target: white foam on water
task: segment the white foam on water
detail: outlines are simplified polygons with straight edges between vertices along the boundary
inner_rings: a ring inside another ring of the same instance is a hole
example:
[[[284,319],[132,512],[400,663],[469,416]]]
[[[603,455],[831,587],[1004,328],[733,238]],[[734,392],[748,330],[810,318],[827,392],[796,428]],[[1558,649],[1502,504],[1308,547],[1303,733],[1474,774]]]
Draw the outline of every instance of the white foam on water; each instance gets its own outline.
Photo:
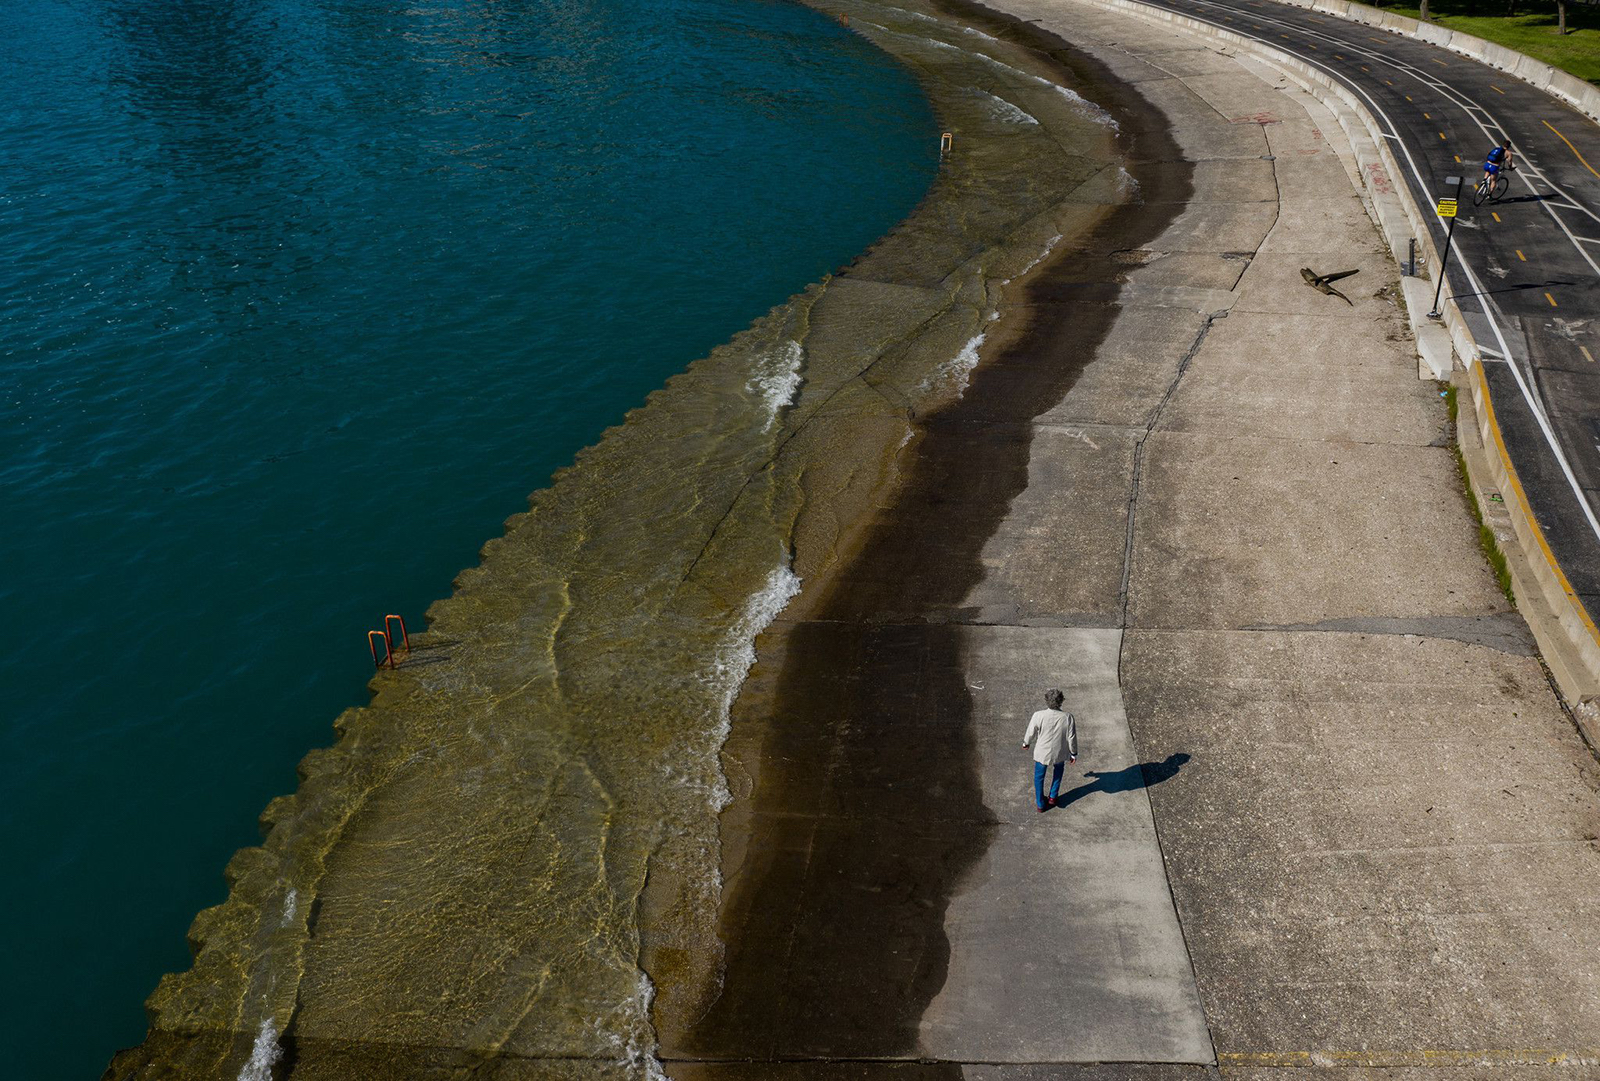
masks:
[[[990,41],[994,41],[998,42],[999,39],[988,34],[970,27],[962,27],[963,32]]]
[[[718,812],[731,803],[731,795],[720,766],[720,750],[731,730],[731,708],[756,658],[755,640],[801,590],[802,580],[784,563],[770,572],[763,586],[747,599],[745,606],[718,646],[710,667],[703,678],[713,687],[718,697],[714,741],[717,757],[716,779],[712,802]]]
[[[272,1081],[272,1071],[282,1054],[282,1049],[278,1042],[277,1035],[270,1019],[263,1020],[252,1048],[251,1057],[238,1074],[238,1081]]]
[[[1039,81],[1047,84],[1069,101],[1079,113],[1092,121],[1106,127],[1115,132],[1120,130],[1114,118],[1102,108],[1068,88],[1041,78]]]
[[[973,54],[983,61],[994,67],[1029,81],[1051,85],[1045,80],[981,52],[977,52]]]
[[[986,91],[976,90],[977,93],[990,101],[990,112],[992,117],[1003,122],[1036,125],[1040,122],[1033,116],[1005,99]]]
[[[621,1024],[602,1024],[601,1030],[607,1042],[611,1044],[620,1064],[633,1076],[642,1076],[647,1081],[671,1081],[656,1054],[657,1045],[648,1019],[654,996],[654,987],[648,976],[639,972],[633,999],[620,1003],[616,1012],[629,1015],[619,1019]],[[626,1037],[617,1034],[619,1029],[627,1032]]]
[[[1115,120],[1105,110],[1068,88],[1050,80],[1015,67],[980,52],[974,54],[992,66],[1023,79],[1048,88],[1058,93],[1068,100],[1078,114],[1096,123],[1107,127],[1113,131],[1119,130]]]
[[[747,388],[759,397],[768,411],[764,431],[771,431],[783,410],[793,403],[802,380],[801,373],[804,357],[804,349],[798,342],[789,340],[765,351],[756,358],[755,369],[747,384]]]
[[[1046,259],[1063,239],[1063,234],[1058,234],[1045,244],[1045,248],[1015,276],[1019,277],[1024,276]]]
[[[969,340],[955,356],[939,365],[935,370],[921,385],[921,389],[927,390],[956,380],[958,393],[964,393],[969,383],[970,375],[979,362],[979,350],[986,337],[986,333],[979,333]]]

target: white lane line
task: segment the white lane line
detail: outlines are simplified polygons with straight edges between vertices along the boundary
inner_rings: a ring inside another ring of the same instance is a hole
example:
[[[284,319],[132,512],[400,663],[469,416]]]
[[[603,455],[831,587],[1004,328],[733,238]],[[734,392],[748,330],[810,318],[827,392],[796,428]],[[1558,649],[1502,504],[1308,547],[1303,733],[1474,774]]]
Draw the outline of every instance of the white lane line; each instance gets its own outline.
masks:
[[[1532,393],[1520,365],[1512,362],[1509,366],[1521,394],[1548,445],[1596,538],[1600,541],[1600,523],[1557,440],[1545,410]],[[1472,293],[1479,296],[1502,354],[1509,357],[1513,355],[1500,324],[1503,315],[1487,295],[1464,253],[1459,253],[1457,263],[1468,280]],[[1392,133],[1398,129],[1391,119],[1366,90],[1327,65],[1309,57],[1296,57],[1302,62],[1317,67],[1361,96]],[[1406,143],[1396,139],[1419,190],[1425,195],[1431,190]],[[1432,222],[1441,233],[1447,229],[1444,219],[1435,214]],[[1396,68],[1401,66],[1376,53],[1376,58]],[[1211,20],[1210,24],[1227,33],[1227,28]],[[1209,0],[1200,0],[1208,7],[1220,7]],[[1566,231],[1564,225],[1552,212],[1551,216]]]
[[[1441,81],[1433,75],[1404,62],[1355,44],[1348,44],[1351,50],[1408,75],[1466,111],[1493,143],[1509,135],[1487,109],[1451,85]],[[1524,165],[1515,170],[1519,175],[1525,171],[1540,180],[1560,198],[1568,200],[1570,205],[1555,205],[1582,213],[1600,223],[1600,215],[1579,204],[1539,169],[1524,159]],[[1547,212],[1574,244],[1574,248],[1596,273],[1600,275],[1600,269],[1577,244],[1571,232],[1554,214],[1555,206],[1541,202]],[[1293,29],[1295,24],[1264,16],[1268,22]],[[1484,113],[1487,123],[1471,116],[1470,109]],[[1525,176],[1524,182],[1533,194],[1539,194]],[[1344,41],[1328,35],[1330,41],[1344,46]],[[1332,74],[1336,74],[1324,65],[1315,64]],[[1309,58],[1301,58],[1313,63]]]

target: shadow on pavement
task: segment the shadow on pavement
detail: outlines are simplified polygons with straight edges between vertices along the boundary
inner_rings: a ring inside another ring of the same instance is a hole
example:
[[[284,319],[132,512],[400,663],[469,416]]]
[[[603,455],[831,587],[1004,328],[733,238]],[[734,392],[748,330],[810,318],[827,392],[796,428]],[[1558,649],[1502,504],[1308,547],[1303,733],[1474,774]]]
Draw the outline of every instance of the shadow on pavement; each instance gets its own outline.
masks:
[[[1494,289],[1488,289],[1476,292],[1456,293],[1451,295],[1451,299],[1459,300],[1482,296],[1521,292],[1573,285],[1577,283],[1567,280],[1556,280],[1552,279],[1543,282],[1514,284]]]
[[[1180,752],[1170,755],[1164,761],[1135,764],[1113,772],[1088,771],[1085,776],[1095,778],[1091,783],[1079,786],[1059,796],[1055,804],[1056,808],[1066,807],[1096,792],[1111,794],[1132,791],[1147,788],[1176,776],[1183,765],[1190,761],[1191,755]]]

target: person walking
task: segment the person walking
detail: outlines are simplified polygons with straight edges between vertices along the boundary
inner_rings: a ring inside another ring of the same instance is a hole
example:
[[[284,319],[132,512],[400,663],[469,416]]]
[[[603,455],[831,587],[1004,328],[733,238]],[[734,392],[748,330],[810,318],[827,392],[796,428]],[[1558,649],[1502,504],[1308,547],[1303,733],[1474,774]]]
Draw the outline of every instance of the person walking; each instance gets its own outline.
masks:
[[[1033,746],[1034,768],[1034,782],[1037,810],[1043,812],[1056,803],[1064,770],[1063,751],[1068,761],[1076,763],[1077,749],[1074,715],[1061,709],[1065,698],[1060,690],[1052,689],[1045,693],[1046,709],[1035,712],[1030,719],[1023,741],[1023,749]],[[1048,798],[1043,792],[1046,769],[1053,766],[1053,773]]]

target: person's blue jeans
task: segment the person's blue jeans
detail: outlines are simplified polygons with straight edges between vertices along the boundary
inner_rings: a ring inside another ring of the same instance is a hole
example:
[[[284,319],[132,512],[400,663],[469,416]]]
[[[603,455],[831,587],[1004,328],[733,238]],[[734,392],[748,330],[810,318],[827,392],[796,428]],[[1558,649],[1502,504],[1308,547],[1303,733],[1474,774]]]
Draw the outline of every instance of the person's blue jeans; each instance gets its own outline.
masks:
[[[1045,794],[1043,788],[1046,772],[1050,767],[1045,764],[1036,761],[1034,775],[1036,795],[1036,805],[1042,809],[1045,805]],[[1059,762],[1054,765],[1049,795],[1051,800],[1057,798],[1064,770],[1065,762]]]

